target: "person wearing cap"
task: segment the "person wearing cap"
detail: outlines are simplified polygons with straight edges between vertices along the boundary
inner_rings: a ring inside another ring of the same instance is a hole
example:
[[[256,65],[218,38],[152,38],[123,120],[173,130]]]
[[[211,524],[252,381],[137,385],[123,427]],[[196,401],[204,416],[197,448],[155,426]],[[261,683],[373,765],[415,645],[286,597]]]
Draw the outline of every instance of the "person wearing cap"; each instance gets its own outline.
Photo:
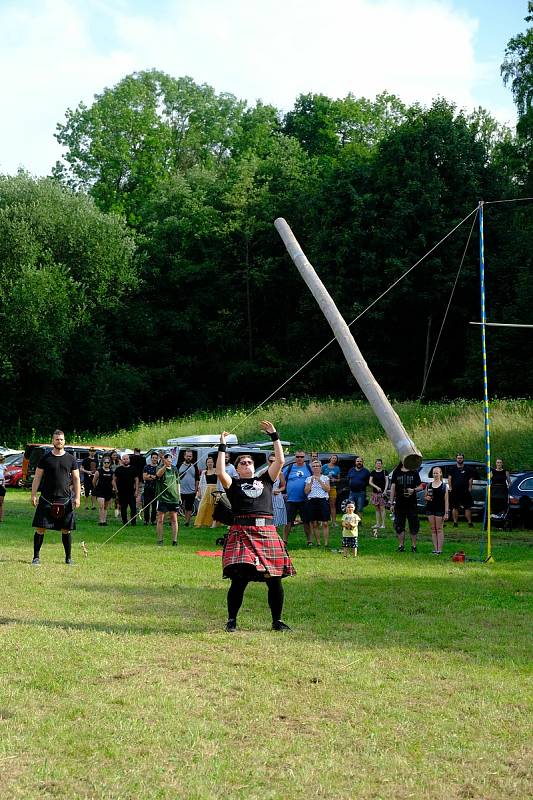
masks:
[[[281,619],[284,597],[282,578],[296,573],[285,547],[273,523],[272,490],[284,462],[283,451],[278,434],[272,423],[264,420],[260,428],[272,438],[275,458],[261,478],[254,477],[254,462],[251,454],[240,454],[235,461],[238,478],[231,478],[225,467],[225,457],[227,432],[221,433],[216,468],[217,474],[231,504],[234,519],[229,531],[223,552],[223,577],[231,580],[227,598],[228,618],[224,629],[231,634],[237,629],[237,616],[243,600],[245,589],[250,581],[266,581],[268,588],[268,602],[272,617],[272,631],[284,632],[291,630]]]
[[[172,453],[166,452],[163,457],[163,464],[159,466],[156,472],[157,481],[156,486],[157,506],[157,544],[163,546],[163,534],[165,514],[169,514],[172,536],[172,546],[177,546],[178,534],[178,521],[177,516],[180,503],[180,487],[178,471],[172,462]]]
[[[91,509],[95,511],[96,505],[94,491],[93,480],[98,464],[95,447],[91,446],[89,449],[88,454],[82,461],[80,470],[83,483],[85,502],[85,510],[89,510],[89,497],[91,497]]]

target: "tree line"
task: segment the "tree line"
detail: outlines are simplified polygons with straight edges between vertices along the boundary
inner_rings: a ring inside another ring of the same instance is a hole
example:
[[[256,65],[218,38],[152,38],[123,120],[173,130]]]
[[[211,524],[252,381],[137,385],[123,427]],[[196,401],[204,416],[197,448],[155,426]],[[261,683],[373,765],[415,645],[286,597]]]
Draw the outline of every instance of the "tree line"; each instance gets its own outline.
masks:
[[[0,356],[1,438],[21,438],[59,423],[67,429],[101,431],[220,405],[247,404],[263,399],[331,338],[330,329],[288,257],[272,223],[278,215],[286,218],[346,319],[352,320],[483,200],[508,200],[533,195],[533,81],[529,67],[533,54],[533,27],[508,42],[501,74],[513,93],[520,119],[515,133],[498,124],[484,108],[468,114],[439,97],[427,108],[384,93],[372,100],[352,95],[336,100],[321,94],[300,95],[287,113],[259,102],[251,107],[233,95],[155,70],[133,73],[95,97],[92,105],[68,109],[55,134],[65,153],[49,178],[37,179],[25,173],[0,178],[0,317],[4,340]],[[378,381],[392,398],[418,398],[448,303],[446,322],[424,392],[427,399],[482,395],[480,329],[468,324],[480,316],[478,241],[473,216],[354,325],[352,331]],[[530,323],[533,210],[528,203],[510,202],[485,207],[487,317],[492,321]],[[525,361],[524,335],[512,329],[490,329],[488,340],[489,392],[501,396],[530,396],[533,382]],[[352,395],[358,391],[337,345],[332,345],[282,390],[289,395]],[[533,3],[528,3],[527,23],[533,21]]]

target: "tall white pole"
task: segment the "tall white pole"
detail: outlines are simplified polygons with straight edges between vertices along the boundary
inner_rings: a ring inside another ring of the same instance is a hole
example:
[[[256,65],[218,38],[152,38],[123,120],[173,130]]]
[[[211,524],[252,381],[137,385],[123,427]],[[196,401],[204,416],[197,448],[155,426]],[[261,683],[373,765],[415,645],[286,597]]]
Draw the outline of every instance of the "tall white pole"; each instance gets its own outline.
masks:
[[[418,469],[422,460],[422,456],[409,436],[380,386],[373,376],[360,351],[345,321],[339,312],[333,300],[305,255],[286,221],[282,218],[277,218],[274,224],[299,272],[316,300],[329,323],[342,350],[350,369],[396,450],[402,463],[409,469]]]

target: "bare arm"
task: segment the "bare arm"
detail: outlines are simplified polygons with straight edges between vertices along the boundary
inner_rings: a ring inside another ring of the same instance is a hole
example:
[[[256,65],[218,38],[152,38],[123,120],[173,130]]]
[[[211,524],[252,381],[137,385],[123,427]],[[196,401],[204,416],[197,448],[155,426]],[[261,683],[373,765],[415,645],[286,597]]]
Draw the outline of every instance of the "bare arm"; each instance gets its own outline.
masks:
[[[312,488],[313,477],[309,478],[311,479],[307,478],[304,487],[304,492],[307,496],[309,494]]]
[[[34,478],[32,482],[31,491],[31,501],[34,507],[36,506],[38,501],[37,494],[44,472],[42,468],[36,468]]]
[[[231,485],[232,479],[225,469],[225,451],[219,450],[216,463],[216,473],[219,480],[224,489],[228,489]],[[220,443],[225,445],[228,433],[224,431],[220,436]]]
[[[95,487],[96,487],[98,483],[99,477],[99,472],[97,469],[94,474],[92,482],[94,488]]]
[[[445,516],[449,516],[449,491],[447,487],[445,485]]]
[[[273,452],[276,460],[268,467],[268,472],[273,482],[277,479],[285,462],[283,449],[279,438],[273,441]],[[269,435],[277,432],[271,421],[263,420],[260,425],[262,430]]]
[[[74,507],[79,509],[80,503],[80,479],[79,468],[73,469],[71,474],[74,493]]]

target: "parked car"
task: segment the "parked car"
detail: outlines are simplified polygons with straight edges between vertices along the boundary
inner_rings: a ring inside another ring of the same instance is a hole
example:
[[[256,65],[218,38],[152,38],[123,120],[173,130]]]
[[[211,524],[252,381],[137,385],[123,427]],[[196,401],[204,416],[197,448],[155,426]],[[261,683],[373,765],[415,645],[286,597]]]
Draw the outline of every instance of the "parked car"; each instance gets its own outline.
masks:
[[[525,471],[517,473],[510,474],[509,501],[509,505],[512,519],[514,524],[518,523],[527,528],[533,527],[533,471]]]
[[[338,513],[345,513],[345,509],[349,494],[349,487],[347,479],[347,472],[354,466],[356,455],[349,453],[343,453],[335,452],[338,458],[338,465],[340,469],[340,479],[337,485],[337,497],[336,504]],[[329,462],[332,452],[319,452],[318,457],[323,465]],[[293,455],[286,455],[284,469],[289,465],[294,463],[295,459]],[[259,477],[266,471],[268,464],[256,470],[256,475]],[[309,463],[308,456],[305,463]]]
[[[472,495],[473,503],[472,512],[474,516],[483,517],[485,507],[487,480],[482,476],[486,476],[486,464],[478,461],[470,461],[465,460],[465,465],[471,469],[473,473]],[[433,468],[437,466],[441,468],[443,476],[443,480],[447,485],[447,480],[450,468],[456,464],[455,459],[434,459],[423,461],[419,471],[421,479],[425,486],[431,482],[433,478]],[[425,514],[425,488],[417,493],[417,505],[419,514]],[[389,480],[392,474],[390,473]]]
[[[22,470],[23,452],[22,452],[7,457],[4,462],[5,469],[4,474],[4,485],[7,487],[22,487]]]

